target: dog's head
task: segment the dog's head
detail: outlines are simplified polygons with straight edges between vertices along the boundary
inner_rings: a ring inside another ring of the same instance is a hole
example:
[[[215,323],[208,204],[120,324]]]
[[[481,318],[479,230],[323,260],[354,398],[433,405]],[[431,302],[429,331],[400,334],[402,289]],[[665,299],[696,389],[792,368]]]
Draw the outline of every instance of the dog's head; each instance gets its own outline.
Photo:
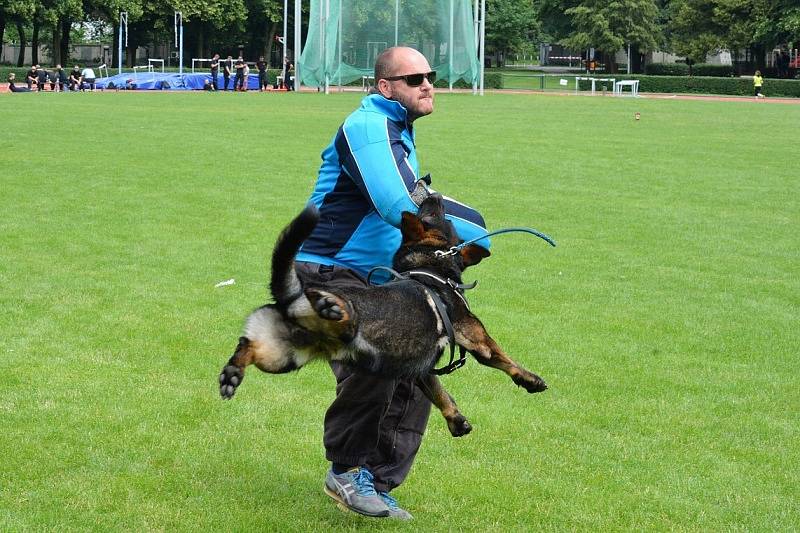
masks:
[[[434,194],[427,197],[420,206],[417,214],[403,212],[401,221],[402,243],[395,256],[393,266],[398,271],[426,268],[454,279],[459,279],[463,270],[478,263],[484,258],[490,255],[489,251],[477,245],[467,245],[456,254],[441,256],[436,255],[435,251],[447,251],[460,243],[460,239],[452,223],[446,219],[443,199],[440,194]]]

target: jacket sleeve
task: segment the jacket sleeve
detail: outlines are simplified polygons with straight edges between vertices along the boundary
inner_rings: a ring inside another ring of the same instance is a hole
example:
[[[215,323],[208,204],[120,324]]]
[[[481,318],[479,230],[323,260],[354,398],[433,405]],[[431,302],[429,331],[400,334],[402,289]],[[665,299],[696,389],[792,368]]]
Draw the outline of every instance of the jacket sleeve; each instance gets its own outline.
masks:
[[[401,139],[401,129],[389,120],[367,120],[362,118],[357,122],[343,125],[337,138],[336,147],[344,171],[352,178],[363,194],[371,203],[381,218],[395,227],[399,227],[403,211],[417,213],[418,207],[410,197],[418,178],[418,174]],[[452,221],[461,239],[465,241],[487,234],[483,217],[475,210],[450,198],[445,197],[445,208],[448,219]],[[491,246],[487,238],[475,243],[487,249]]]

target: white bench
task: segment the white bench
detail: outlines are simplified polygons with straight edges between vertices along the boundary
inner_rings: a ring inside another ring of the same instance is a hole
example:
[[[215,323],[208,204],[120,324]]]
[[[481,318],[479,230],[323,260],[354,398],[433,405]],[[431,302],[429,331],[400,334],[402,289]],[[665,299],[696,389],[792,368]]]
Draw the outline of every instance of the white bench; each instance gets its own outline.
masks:
[[[596,90],[596,82],[611,82],[614,87],[616,82],[614,78],[606,78],[584,77],[575,77],[575,93],[577,94],[579,90],[579,81],[591,81],[591,94],[594,95]]]
[[[623,87],[630,87],[631,96],[636,97],[638,96],[638,92],[639,80],[623,80],[614,83],[614,94],[621,96],[623,92]]]

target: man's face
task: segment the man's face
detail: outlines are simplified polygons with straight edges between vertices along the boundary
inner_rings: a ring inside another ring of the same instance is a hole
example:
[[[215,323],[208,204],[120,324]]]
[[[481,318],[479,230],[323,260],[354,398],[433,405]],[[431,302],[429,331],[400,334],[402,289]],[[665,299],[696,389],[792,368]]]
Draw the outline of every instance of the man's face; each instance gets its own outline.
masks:
[[[382,95],[400,103],[407,109],[409,122],[413,122],[417,118],[433,113],[434,90],[433,86],[426,78],[418,87],[410,87],[404,79],[394,80],[384,80],[378,80],[378,87]],[[398,51],[393,59],[394,67],[391,76],[398,76],[412,74],[429,73],[431,69],[427,59],[420,53],[412,49],[403,49]]]

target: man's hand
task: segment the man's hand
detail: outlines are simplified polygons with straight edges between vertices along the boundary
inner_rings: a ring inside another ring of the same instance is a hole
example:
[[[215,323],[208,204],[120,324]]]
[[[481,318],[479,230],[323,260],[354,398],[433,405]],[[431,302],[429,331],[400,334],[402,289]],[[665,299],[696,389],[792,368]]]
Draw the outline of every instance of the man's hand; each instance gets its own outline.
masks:
[[[416,181],[414,190],[410,194],[412,201],[419,207],[425,199],[436,191],[430,187],[431,178],[429,173]]]

